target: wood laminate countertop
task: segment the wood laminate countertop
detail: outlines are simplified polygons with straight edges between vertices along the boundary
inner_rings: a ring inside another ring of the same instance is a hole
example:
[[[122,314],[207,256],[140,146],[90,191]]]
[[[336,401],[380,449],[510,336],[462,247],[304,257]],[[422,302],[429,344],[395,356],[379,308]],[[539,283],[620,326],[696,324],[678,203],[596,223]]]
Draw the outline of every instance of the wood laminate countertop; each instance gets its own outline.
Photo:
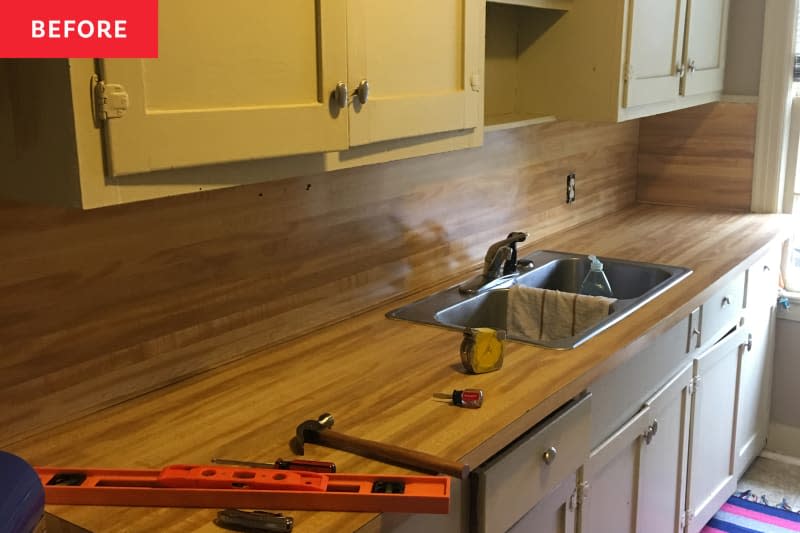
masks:
[[[7,449],[36,465],[154,468],[176,463],[208,463],[213,456],[258,461],[292,457],[289,444],[298,423],[327,411],[336,416],[335,428],[345,433],[420,450],[477,467],[561,405],[584,390],[594,379],[618,366],[691,311],[718,288],[787,236],[788,218],[780,215],[751,215],[700,211],[696,209],[639,205],[530,244],[521,249],[522,254],[541,248],[688,267],[693,274],[619,323],[573,350],[558,351],[508,342],[503,369],[490,374],[470,375],[463,372],[459,357],[461,333],[384,318],[387,311],[459,281],[452,279],[432,290],[406,298],[241,360],[24,440]],[[211,522],[217,510],[120,508],[49,506],[48,510],[93,531],[218,531]],[[372,530],[386,517],[369,513],[291,512],[297,533],[321,531],[352,531],[366,525]],[[406,473],[410,471],[319,446],[306,445],[306,457],[336,462],[340,472],[381,473]],[[461,409],[435,399],[432,395],[470,387],[485,390],[485,405],[479,410]]]

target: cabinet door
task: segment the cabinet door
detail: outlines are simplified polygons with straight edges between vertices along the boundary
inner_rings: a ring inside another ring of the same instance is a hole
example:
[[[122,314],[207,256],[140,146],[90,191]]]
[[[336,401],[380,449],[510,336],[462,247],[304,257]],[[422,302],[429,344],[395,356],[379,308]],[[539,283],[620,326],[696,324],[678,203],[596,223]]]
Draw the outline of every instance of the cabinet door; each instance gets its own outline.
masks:
[[[369,83],[369,98],[363,106],[356,97],[350,105],[350,145],[355,146],[384,140],[476,127],[482,119],[482,94],[479,90],[483,59],[483,22],[484,2],[473,0],[378,2],[367,0],[348,0],[348,51],[349,85],[352,94],[363,79]],[[472,87],[473,75],[477,87]]]
[[[130,109],[124,117],[107,121],[106,128],[111,173],[115,176],[161,169],[347,148],[347,116],[332,104],[331,94],[338,82],[346,82],[346,0],[291,0],[233,0],[222,7],[214,0],[172,0],[159,3],[159,58],[140,60],[102,60],[103,80],[113,84],[122,84],[129,95]]]
[[[748,310],[744,329],[748,332],[749,348],[741,350],[739,356],[739,367],[737,383],[737,399],[738,411],[736,425],[736,450],[734,472],[737,480],[765,446],[769,417],[772,360],[774,344],[775,305],[764,305]]]
[[[683,79],[681,94],[686,96],[721,91],[723,86],[727,32],[728,0],[688,0],[687,21],[685,49],[685,63],[687,71]]]
[[[694,361],[696,388],[693,398],[690,437],[687,497],[687,511],[690,518],[686,533],[697,533],[735,490],[734,464],[736,395],[736,382],[738,369],[739,351],[743,348],[744,332],[740,328],[710,348]]]
[[[582,504],[580,516],[580,533],[632,533],[637,531],[637,496],[639,480],[639,458],[643,442],[643,436],[650,424],[650,408],[646,405],[613,435],[592,452],[588,461],[584,468],[584,480],[588,485],[588,496]]]
[[[574,533],[576,525],[575,509],[576,475],[572,474],[568,477],[513,526],[509,529],[509,533],[527,533],[531,532],[542,533]]]
[[[588,498],[583,501],[580,522],[581,533],[597,532],[679,533],[682,529],[681,517],[685,507],[685,476],[687,461],[689,430],[690,397],[693,368],[690,362],[653,396],[628,423],[593,452],[584,470],[585,481],[588,486]]]
[[[683,38],[686,15],[686,0],[632,0],[629,17],[628,36],[627,67],[624,73],[625,85],[623,107],[630,107],[661,102],[677,97],[679,88],[679,78],[678,69],[683,57]]]
[[[693,364],[689,363],[657,394],[648,403],[650,410],[649,439],[646,434],[641,451],[639,471],[639,484],[637,510],[637,531],[644,533],[680,533],[683,528],[681,519],[685,509],[685,488],[688,447]]]

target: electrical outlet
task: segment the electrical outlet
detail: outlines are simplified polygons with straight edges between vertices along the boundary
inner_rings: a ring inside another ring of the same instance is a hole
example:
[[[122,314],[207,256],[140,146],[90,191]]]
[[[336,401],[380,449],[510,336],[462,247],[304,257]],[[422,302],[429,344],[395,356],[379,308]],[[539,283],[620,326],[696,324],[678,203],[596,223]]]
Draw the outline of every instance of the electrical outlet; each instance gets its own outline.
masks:
[[[566,184],[566,203],[569,204],[574,202],[576,198],[576,180],[575,173],[571,173],[567,175]]]

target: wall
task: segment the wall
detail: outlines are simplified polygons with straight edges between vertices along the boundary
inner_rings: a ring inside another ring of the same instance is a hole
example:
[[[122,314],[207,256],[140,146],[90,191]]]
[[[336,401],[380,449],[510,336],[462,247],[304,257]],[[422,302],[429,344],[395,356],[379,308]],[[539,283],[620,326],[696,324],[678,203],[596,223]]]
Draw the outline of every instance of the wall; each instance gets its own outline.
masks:
[[[752,189],[757,107],[755,103],[719,102],[641,119],[640,126],[637,199],[642,202],[675,205],[717,208],[749,212]]]
[[[724,83],[724,91],[725,95],[757,96],[759,91],[760,73],[765,7],[764,0],[731,0],[729,11],[728,41],[726,57],[726,67]]]
[[[48,425],[67,422],[83,414],[151,390],[432,285],[477,267],[488,245],[513,230],[529,231],[532,240],[618,210],[634,201],[638,123],[612,125],[559,122],[487,134],[484,147],[401,161],[81,212],[8,203],[0,203],[0,292],[0,428],[0,445]],[[577,203],[564,205],[565,176],[570,170],[577,172]]]

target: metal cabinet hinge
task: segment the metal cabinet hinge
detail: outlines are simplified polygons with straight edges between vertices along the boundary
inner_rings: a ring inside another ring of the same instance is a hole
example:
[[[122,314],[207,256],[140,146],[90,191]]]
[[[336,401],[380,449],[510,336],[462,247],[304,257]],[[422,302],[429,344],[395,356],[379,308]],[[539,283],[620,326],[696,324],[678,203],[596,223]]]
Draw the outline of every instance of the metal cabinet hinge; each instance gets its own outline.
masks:
[[[570,497],[569,504],[569,510],[575,510],[583,505],[583,504],[588,497],[589,491],[589,482],[582,482],[577,484]]]
[[[92,96],[93,112],[96,123],[110,119],[123,117],[129,109],[129,97],[123,85],[107,83],[99,79],[97,75],[93,75],[92,80]]]
[[[687,510],[680,514],[680,529],[683,530],[690,524],[694,517],[694,514],[692,510]]]
[[[479,73],[475,73],[471,75],[470,80],[471,90],[474,92],[480,92],[482,83],[481,77]]]
[[[687,387],[687,394],[691,395],[695,394],[697,390],[700,386],[702,380],[702,376],[696,376],[691,378]]]

